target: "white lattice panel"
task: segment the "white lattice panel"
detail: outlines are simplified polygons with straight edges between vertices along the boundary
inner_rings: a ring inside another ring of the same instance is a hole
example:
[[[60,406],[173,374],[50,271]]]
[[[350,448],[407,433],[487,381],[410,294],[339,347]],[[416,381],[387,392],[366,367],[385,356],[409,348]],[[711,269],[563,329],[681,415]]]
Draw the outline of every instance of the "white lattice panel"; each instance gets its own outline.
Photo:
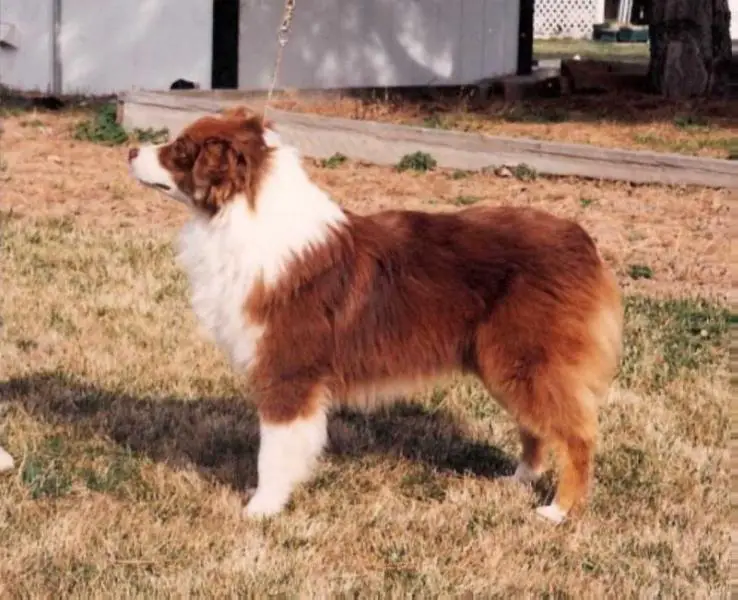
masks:
[[[592,25],[601,20],[601,3],[597,0],[535,0],[534,31],[535,37],[544,38],[590,38],[592,34]]]

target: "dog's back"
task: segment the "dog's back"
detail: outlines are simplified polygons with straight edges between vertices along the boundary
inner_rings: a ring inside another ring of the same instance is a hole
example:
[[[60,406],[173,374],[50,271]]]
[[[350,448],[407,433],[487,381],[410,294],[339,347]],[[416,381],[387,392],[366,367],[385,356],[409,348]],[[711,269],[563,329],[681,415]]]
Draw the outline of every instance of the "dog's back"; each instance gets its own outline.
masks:
[[[476,374],[519,423],[525,453],[517,477],[529,481],[542,471],[545,444],[552,443],[561,451],[562,479],[555,505],[541,508],[557,521],[584,498],[587,490],[597,429],[597,404],[608,388],[619,360],[622,311],[618,287],[588,234],[578,224],[535,210],[515,208],[475,208],[451,214],[392,211],[366,216],[349,215],[348,225],[326,247],[309,254],[293,268],[302,280],[288,278],[270,294],[251,305],[253,320],[280,324],[273,329],[289,337],[265,334],[261,351],[279,361],[278,369],[292,385],[279,391],[281,410],[294,411],[289,396],[297,373],[304,373],[307,381],[320,381],[329,395],[347,402],[373,403],[373,392],[460,370]],[[275,362],[269,361],[254,368],[255,379],[270,383],[261,408],[266,411],[274,390]]]

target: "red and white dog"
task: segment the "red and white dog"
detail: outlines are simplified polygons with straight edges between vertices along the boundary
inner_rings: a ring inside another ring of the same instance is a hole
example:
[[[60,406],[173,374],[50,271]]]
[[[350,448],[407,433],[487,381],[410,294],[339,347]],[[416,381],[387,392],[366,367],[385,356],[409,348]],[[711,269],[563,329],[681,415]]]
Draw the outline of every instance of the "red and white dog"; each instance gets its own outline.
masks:
[[[447,215],[395,210],[365,216],[346,212],[309,178],[295,149],[281,142],[271,125],[244,109],[195,121],[170,143],[132,149],[128,158],[134,178],[184,203],[193,213],[182,234],[180,259],[191,280],[193,310],[236,368],[248,374],[261,421],[257,488],[244,510],[250,516],[274,515],[284,508],[295,486],[309,477],[327,439],[327,411],[337,404],[372,406],[387,400],[386,391],[453,372],[474,373],[519,424],[523,455],[514,478],[532,483],[543,471],[546,446],[553,445],[560,460],[560,479],[554,503],[536,509],[540,515],[558,523],[585,500],[589,487],[597,429],[597,405],[611,384],[621,351],[622,311],[619,288],[587,233],[579,225],[542,212],[521,208],[471,208]]]

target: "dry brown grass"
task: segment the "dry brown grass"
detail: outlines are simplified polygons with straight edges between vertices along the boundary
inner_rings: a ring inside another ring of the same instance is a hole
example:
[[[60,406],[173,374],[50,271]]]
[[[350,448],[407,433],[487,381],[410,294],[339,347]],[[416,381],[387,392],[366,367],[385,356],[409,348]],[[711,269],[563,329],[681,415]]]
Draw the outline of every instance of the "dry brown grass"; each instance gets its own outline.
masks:
[[[494,99],[486,103],[483,108],[471,110],[467,102],[461,99],[440,99],[432,101],[413,101],[400,98],[371,100],[346,97],[320,97],[312,98],[296,95],[279,99],[275,104],[282,109],[355,119],[364,119],[507,136],[621,148],[724,158],[738,151],[738,108],[731,101],[715,101],[699,104],[673,104],[656,97],[622,93],[605,96],[577,96],[510,104]]]
[[[170,243],[183,216],[179,208],[129,182],[122,151],[71,141],[67,132],[74,117],[39,116],[40,124],[22,127],[20,118],[8,120],[3,145],[0,298],[0,442],[18,459],[18,470],[0,478],[0,597],[164,597],[287,594],[323,597],[334,594],[447,596],[474,593],[486,596],[588,597],[653,595],[691,597],[727,593],[729,525],[727,312],[719,306],[730,284],[727,277],[728,193],[544,179],[526,182],[487,175],[413,174],[351,164],[334,169],[310,167],[318,180],[355,211],[397,205],[444,211],[470,201],[534,205],[580,219],[597,237],[629,292],[626,353],[618,381],[601,414],[602,433],[591,508],[580,520],[555,529],[533,518],[531,507],[551,493],[550,481],[530,492],[496,480],[518,452],[514,425],[474,382],[461,378],[416,397],[417,404],[370,416],[343,413],[331,419],[331,448],[312,482],[300,488],[288,513],[262,525],[239,519],[243,489],[255,482],[256,421],[237,380],[215,349],[201,337],[187,304],[186,283],[174,263]],[[654,270],[653,280],[629,280],[628,266],[642,262]],[[683,296],[682,300],[658,301],[654,296]],[[697,295],[719,296],[710,302],[693,299]]]

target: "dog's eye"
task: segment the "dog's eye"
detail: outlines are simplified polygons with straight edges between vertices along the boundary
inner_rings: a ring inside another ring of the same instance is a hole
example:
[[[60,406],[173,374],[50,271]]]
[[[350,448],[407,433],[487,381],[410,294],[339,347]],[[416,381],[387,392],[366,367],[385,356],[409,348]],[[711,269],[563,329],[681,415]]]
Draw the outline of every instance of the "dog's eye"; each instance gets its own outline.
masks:
[[[185,167],[191,164],[193,159],[192,157],[191,146],[184,139],[179,138],[172,144],[172,157],[177,165]]]

